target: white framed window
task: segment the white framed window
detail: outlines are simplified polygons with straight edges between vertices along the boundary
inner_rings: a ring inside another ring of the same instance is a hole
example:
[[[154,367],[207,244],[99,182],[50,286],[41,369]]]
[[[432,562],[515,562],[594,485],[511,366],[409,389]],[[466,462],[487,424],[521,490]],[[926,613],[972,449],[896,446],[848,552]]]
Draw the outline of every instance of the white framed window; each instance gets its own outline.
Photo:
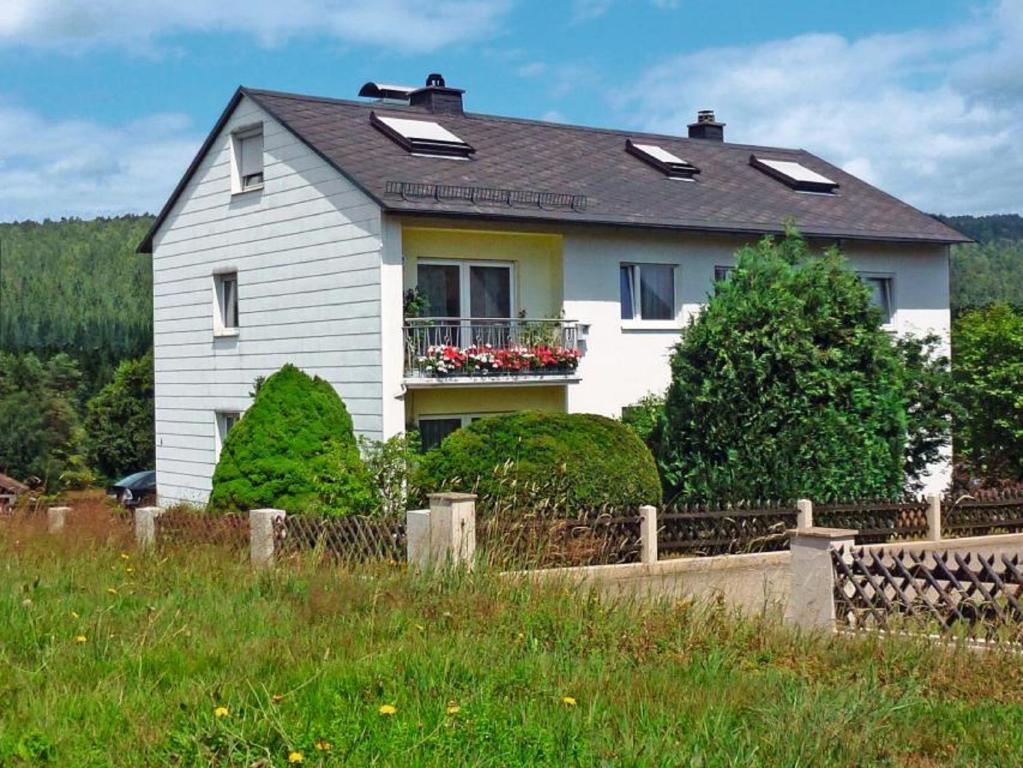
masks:
[[[216,458],[219,459],[220,453],[225,440],[229,432],[237,423],[242,415],[236,411],[214,411],[215,429],[215,450]]]
[[[232,191],[236,194],[261,189],[264,182],[264,159],[263,154],[264,146],[262,125],[249,127],[235,132],[231,135],[232,155]]]
[[[677,313],[676,300],[676,266],[667,264],[633,263],[622,263],[619,270],[620,288],[621,318],[625,321],[650,321],[675,322]]]
[[[882,316],[882,322],[886,325],[891,324],[895,312],[894,293],[894,279],[890,274],[870,273],[859,273],[859,277],[870,291],[870,301],[872,305],[878,308]]]
[[[515,305],[514,264],[498,261],[480,261],[432,260],[420,259],[417,264],[417,286],[428,302],[428,315],[432,317],[451,318],[509,319],[513,317]]]
[[[450,414],[423,416],[418,418],[416,424],[420,434],[421,448],[424,452],[436,447],[449,435],[455,431],[476,421],[489,416],[499,415],[497,411],[492,413]]]
[[[237,271],[215,273],[213,277],[214,297],[214,334],[224,336],[237,335],[239,326],[238,293],[238,284]]]

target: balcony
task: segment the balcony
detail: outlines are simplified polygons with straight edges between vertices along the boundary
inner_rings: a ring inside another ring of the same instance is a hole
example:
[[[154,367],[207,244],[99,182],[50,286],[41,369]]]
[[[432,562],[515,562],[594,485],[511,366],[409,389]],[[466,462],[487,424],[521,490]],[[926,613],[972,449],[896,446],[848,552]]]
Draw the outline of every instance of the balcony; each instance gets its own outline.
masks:
[[[580,356],[578,322],[558,319],[435,318],[406,319],[403,329],[405,354],[404,371],[406,386],[413,388],[448,386],[570,383],[578,381],[577,369]]]

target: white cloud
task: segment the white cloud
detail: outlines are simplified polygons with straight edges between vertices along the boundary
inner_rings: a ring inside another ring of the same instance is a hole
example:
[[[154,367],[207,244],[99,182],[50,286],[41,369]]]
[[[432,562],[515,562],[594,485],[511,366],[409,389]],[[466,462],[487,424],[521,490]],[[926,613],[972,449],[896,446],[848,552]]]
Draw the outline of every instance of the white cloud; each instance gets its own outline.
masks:
[[[977,17],[951,30],[922,31],[848,39],[836,34],[811,34],[749,46],[710,49],[672,57],[647,70],[633,87],[617,94],[615,103],[623,119],[640,128],[679,135],[700,108],[713,108],[725,123],[728,141],[806,148],[925,210],[951,213],[1023,210],[1023,75],[1023,0],[1004,0],[990,15]]]
[[[511,0],[435,0],[427,3],[416,0],[287,0],[119,0],[4,0],[0,5],[0,44],[39,46],[74,51],[112,45],[146,52],[154,41],[170,33],[222,31],[249,33],[268,46],[297,36],[328,35],[349,42],[377,45],[413,52],[433,51],[456,42],[474,39],[494,31],[511,4]]]
[[[598,18],[606,14],[612,5],[613,0],[573,0],[572,7],[572,17],[574,22],[582,22]]]
[[[44,217],[113,215],[130,212],[159,210],[201,142],[201,135],[194,133],[187,117],[171,114],[158,115],[116,127],[104,126],[91,121],[49,121],[38,113],[0,103],[0,221]]]

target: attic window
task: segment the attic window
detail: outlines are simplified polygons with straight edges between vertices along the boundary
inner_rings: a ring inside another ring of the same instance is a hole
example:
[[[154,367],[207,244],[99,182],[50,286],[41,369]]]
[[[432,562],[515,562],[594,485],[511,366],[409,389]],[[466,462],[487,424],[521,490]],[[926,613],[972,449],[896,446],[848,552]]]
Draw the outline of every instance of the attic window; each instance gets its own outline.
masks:
[[[680,158],[658,145],[650,144],[639,144],[627,139],[626,144],[626,151],[661,171],[670,178],[679,179],[693,180],[696,174],[700,173],[699,169],[687,161]]]
[[[264,146],[262,125],[260,125],[232,133],[232,160],[234,172],[232,182],[232,190],[234,194],[262,188],[264,180],[264,165],[263,156]]]
[[[429,156],[459,158],[466,159],[475,152],[474,148],[436,122],[430,121],[378,116],[375,112],[371,112],[370,118],[371,124],[412,154]]]
[[[838,183],[810,169],[795,161],[787,160],[763,158],[751,155],[749,164],[770,176],[784,183],[797,191],[823,193],[834,193],[839,187]]]

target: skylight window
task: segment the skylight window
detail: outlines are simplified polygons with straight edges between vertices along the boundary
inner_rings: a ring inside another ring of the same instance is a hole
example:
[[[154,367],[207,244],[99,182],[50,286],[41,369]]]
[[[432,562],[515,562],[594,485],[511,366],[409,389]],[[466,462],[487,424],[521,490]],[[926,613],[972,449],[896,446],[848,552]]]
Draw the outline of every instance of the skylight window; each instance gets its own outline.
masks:
[[[661,171],[670,178],[691,180],[701,171],[689,162],[678,157],[674,154],[658,145],[634,143],[630,140],[626,140],[626,151]]]
[[[373,125],[412,154],[444,157],[467,158],[476,150],[456,135],[436,122],[403,118],[378,116],[374,111],[370,117]]]
[[[839,187],[838,183],[810,169],[795,161],[764,158],[751,155],[750,164],[768,175],[773,177],[798,191],[825,193],[834,193]]]

